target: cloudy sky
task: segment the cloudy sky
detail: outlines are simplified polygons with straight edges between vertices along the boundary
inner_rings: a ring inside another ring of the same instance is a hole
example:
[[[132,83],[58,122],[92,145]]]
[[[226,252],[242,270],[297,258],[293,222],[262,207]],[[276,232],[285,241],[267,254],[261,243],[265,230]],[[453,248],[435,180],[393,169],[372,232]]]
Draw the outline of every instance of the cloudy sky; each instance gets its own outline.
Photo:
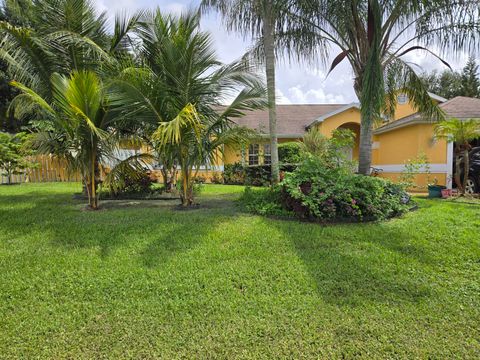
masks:
[[[340,64],[326,79],[326,69],[320,64],[316,66],[307,66],[303,64],[280,62],[277,67],[277,94],[279,103],[295,103],[299,104],[312,103],[349,103],[357,100],[352,88],[352,72],[347,62]],[[226,32],[221,22],[221,17],[213,13],[202,18],[202,28],[212,33],[219,56],[223,62],[229,62],[237,59],[242,56],[249,45],[249,39],[244,39],[238,34],[230,34]],[[179,0],[175,1],[161,0],[94,0],[99,10],[106,11],[112,17],[117,12],[126,11],[131,14],[136,10],[144,8],[151,8],[159,6],[162,11],[176,13],[180,13],[189,8],[196,8],[201,0]],[[436,59],[421,52],[410,55],[407,59],[415,63],[425,70],[444,69],[443,65]],[[455,59],[447,59],[454,69],[461,69],[467,60],[465,55]]]

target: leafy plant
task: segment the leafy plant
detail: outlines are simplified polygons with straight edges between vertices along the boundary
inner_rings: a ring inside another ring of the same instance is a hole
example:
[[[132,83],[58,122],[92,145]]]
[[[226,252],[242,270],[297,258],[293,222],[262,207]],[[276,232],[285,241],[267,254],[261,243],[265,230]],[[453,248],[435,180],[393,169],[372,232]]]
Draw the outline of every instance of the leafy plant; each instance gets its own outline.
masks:
[[[248,185],[239,200],[247,210],[247,211],[261,215],[293,216],[293,213],[283,208],[282,203],[282,195],[280,186],[275,186],[264,189],[252,189]]]
[[[380,178],[360,176],[352,173],[344,167],[327,167],[323,161],[311,156],[303,162],[296,170],[286,176],[283,182],[284,205],[287,210],[291,210],[298,216],[304,218],[311,218],[323,220],[373,220],[390,218],[406,211],[409,198],[400,186]]]
[[[108,89],[97,75],[91,71],[74,72],[68,77],[53,73],[51,80],[53,92],[53,97],[51,104],[31,89],[14,81],[12,84],[21,90],[26,99],[36,106],[37,112],[44,117],[44,123],[49,125],[46,131],[37,133],[33,144],[40,153],[54,154],[67,160],[69,169],[80,171],[87,192],[90,209],[98,209],[97,189],[100,181],[100,163],[109,158],[118,144],[116,134],[108,131],[120,119],[111,116],[108,110],[109,100]]]
[[[35,164],[31,161],[27,159],[27,155],[31,155],[30,142],[31,136],[30,136],[23,132],[12,135],[7,133],[0,132],[0,171],[3,171],[2,175],[6,176],[8,185],[12,183],[12,176],[15,175],[23,174],[25,170],[34,166]]]
[[[421,187],[416,184],[415,179],[418,174],[423,173],[427,175],[427,183],[430,183],[430,178],[431,172],[430,167],[430,163],[426,154],[422,152],[418,156],[413,159],[407,160],[404,165],[404,169],[399,177],[400,184],[406,189],[412,189]]]
[[[470,141],[480,138],[480,120],[475,119],[463,120],[453,118],[451,119],[440,122],[435,128],[435,137],[438,139],[443,139],[449,142],[453,142],[455,145],[456,167],[455,172],[455,183],[460,191],[461,195],[465,195],[465,191],[468,178],[470,165],[469,162],[469,152],[471,148]],[[461,167],[463,162],[463,172]]]
[[[301,156],[301,144],[298,142],[286,142],[278,145],[279,161],[284,164],[296,164],[300,162],[302,157]]]
[[[215,171],[211,177],[211,182],[214,184],[223,184],[224,182],[224,178],[222,174]]]

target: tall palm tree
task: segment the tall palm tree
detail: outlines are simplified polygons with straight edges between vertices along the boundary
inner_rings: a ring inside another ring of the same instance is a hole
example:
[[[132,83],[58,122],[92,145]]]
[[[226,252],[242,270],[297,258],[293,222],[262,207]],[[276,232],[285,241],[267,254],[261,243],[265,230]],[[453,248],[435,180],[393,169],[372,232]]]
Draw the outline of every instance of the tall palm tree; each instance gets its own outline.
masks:
[[[453,118],[448,120],[443,121],[436,125],[435,130],[435,137],[438,139],[444,139],[455,144],[456,165],[455,174],[455,182],[462,195],[464,195],[467,187],[467,183],[469,179],[469,152],[471,148],[470,142],[480,137],[480,120],[477,119],[463,120]],[[461,166],[463,162],[463,182],[462,179],[462,171]]]
[[[66,159],[71,170],[81,172],[83,182],[86,186],[90,209],[98,209],[97,189],[101,162],[111,155],[116,144],[115,134],[110,131],[118,119],[108,111],[109,103],[108,89],[94,72],[87,70],[73,72],[69,77],[53,73],[51,78],[52,98],[49,102],[31,89],[17,82],[11,83],[21,90],[25,98],[35,105],[37,111],[44,117],[47,130],[38,133],[35,142],[39,151],[48,154],[53,153]]]
[[[311,29],[305,26],[302,16],[292,16],[298,12],[297,1],[287,0],[278,1],[270,0],[202,0],[202,7],[206,10],[212,8],[217,10],[223,15],[225,24],[229,30],[238,31],[246,35],[250,35],[256,42],[252,52],[260,62],[265,64],[265,71],[267,86],[269,118],[269,128],[271,147],[271,174],[273,183],[277,183],[280,179],[279,172],[278,147],[275,89],[276,89],[275,68],[276,59],[283,54],[299,58],[312,57],[319,49],[317,40],[323,41],[318,37],[313,36]]]
[[[162,14],[159,9],[145,16],[139,33],[142,43],[137,56],[143,67],[131,67],[124,70],[114,83],[118,93],[112,98],[112,104],[119,112],[118,117],[127,121],[134,120],[129,127],[131,133],[143,135],[161,155],[165,153],[173,154],[179,165],[182,177],[182,204],[186,206],[193,204],[193,194],[192,189],[195,172],[202,166],[214,165],[222,153],[224,144],[238,144],[244,140],[248,132],[235,126],[232,120],[243,115],[246,110],[266,107],[264,86],[258,79],[248,62],[244,60],[225,65],[219,61],[213,48],[210,34],[199,30],[200,14],[191,12],[178,17]],[[222,105],[231,99],[230,105]]]
[[[406,93],[414,106],[428,117],[442,118],[442,113],[429,96],[425,84],[420,80],[411,64],[403,56],[414,51],[422,51],[435,57],[448,66],[446,62],[431,51],[434,45],[442,52],[478,51],[480,47],[480,8],[477,0],[458,1],[454,0],[336,0],[304,0],[297,3],[302,10],[296,14],[308,22],[311,29],[316,29],[318,35],[321,40],[340,49],[340,53],[333,60],[330,71],[345,59],[349,61],[354,73],[354,89],[361,104],[361,118],[359,173],[366,174],[370,173],[373,127],[376,120],[393,114],[397,104],[396,95],[399,90]]]

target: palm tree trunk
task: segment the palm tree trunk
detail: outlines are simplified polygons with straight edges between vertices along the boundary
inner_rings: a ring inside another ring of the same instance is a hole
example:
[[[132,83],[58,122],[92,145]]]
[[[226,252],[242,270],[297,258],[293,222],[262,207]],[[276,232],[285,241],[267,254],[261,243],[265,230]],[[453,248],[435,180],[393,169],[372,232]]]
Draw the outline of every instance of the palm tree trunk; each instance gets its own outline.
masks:
[[[463,185],[461,179],[461,171],[460,156],[460,152],[459,150],[455,153],[457,153],[456,158],[456,163],[455,176],[455,182],[460,193],[460,194],[464,194],[464,190]]]
[[[275,49],[273,29],[271,17],[271,5],[270,1],[265,1],[265,10],[263,22],[263,39],[265,55],[265,65],[267,85],[267,91],[269,114],[269,127],[271,147],[271,180],[273,184],[277,184],[280,180],[279,171],[278,149],[277,126],[276,111],[275,88]]]
[[[97,210],[98,208],[98,203],[96,187],[96,151],[92,151],[92,156],[91,163],[92,161],[91,168],[91,177],[90,181],[91,191],[90,202],[90,206],[93,210]]]
[[[358,170],[359,174],[366,175],[370,175],[371,166],[372,150],[373,119],[366,119],[362,118],[361,121],[360,133],[359,146],[359,166]]]
[[[464,164],[464,173],[463,184],[462,183],[463,192],[461,193],[465,194],[467,184],[469,173],[469,151],[468,146],[466,146],[464,152],[463,160]]]

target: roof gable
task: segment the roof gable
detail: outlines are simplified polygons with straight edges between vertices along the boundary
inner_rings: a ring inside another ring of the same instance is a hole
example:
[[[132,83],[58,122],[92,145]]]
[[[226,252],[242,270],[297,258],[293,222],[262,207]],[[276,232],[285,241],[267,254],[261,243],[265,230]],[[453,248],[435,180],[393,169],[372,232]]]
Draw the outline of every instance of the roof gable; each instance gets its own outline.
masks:
[[[315,119],[312,123],[308,125],[308,129],[309,128],[314,125],[320,123],[333,116],[341,113],[345,111],[349,110],[353,108],[360,110],[360,104],[358,103],[351,103],[340,107]]]
[[[345,104],[304,104],[298,105],[294,104],[288,105],[276,105],[277,119],[277,131],[278,137],[302,137],[310,124],[316,119],[326,114],[331,113],[345,106]],[[239,118],[233,119],[236,124],[250,128],[266,134],[269,134],[269,116],[268,109],[245,112],[245,116]]]

